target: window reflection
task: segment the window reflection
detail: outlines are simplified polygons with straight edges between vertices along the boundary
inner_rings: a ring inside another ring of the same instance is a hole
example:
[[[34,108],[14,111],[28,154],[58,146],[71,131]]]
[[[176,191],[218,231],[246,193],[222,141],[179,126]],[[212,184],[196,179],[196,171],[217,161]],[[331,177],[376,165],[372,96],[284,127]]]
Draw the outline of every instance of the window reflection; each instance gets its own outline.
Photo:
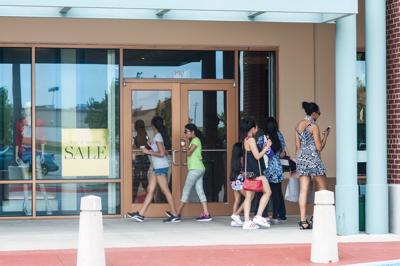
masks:
[[[41,169],[38,179],[104,178],[118,178],[119,144],[119,60],[118,50],[110,49],[60,49],[38,48],[36,52],[36,125],[37,160],[43,163],[36,166]],[[99,161],[99,157],[108,157],[102,161]],[[100,168],[95,166],[96,159]],[[81,168],[80,172],[73,170]]]
[[[0,184],[0,216],[32,216],[32,188],[31,184]]]
[[[8,180],[31,179],[31,172],[28,171],[31,164],[31,137],[31,129],[24,118],[31,112],[31,48],[0,48],[0,180]],[[15,166],[20,166],[20,171],[9,170]]]
[[[116,214],[120,213],[120,187],[119,183],[67,183],[65,184],[47,184],[37,185],[36,190],[36,214],[39,216],[58,216],[79,215],[80,211],[80,201],[83,196],[94,195],[101,198],[102,208],[102,214]],[[41,192],[46,191],[46,195]]]
[[[124,77],[129,78],[166,78],[189,79],[234,79],[234,51],[194,51],[154,50],[124,50]]]
[[[356,74],[357,88],[357,147],[359,151],[365,151],[367,147],[366,146],[366,84],[365,57],[365,52],[358,52],[357,55]],[[358,162],[358,175],[366,175],[366,162]]]

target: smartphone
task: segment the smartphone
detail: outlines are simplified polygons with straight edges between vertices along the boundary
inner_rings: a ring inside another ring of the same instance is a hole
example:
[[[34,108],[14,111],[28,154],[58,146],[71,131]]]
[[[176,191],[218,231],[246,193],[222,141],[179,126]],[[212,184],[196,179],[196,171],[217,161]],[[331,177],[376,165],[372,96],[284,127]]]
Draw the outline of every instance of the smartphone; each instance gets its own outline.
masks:
[[[331,129],[333,127],[329,126],[323,131],[328,133]]]

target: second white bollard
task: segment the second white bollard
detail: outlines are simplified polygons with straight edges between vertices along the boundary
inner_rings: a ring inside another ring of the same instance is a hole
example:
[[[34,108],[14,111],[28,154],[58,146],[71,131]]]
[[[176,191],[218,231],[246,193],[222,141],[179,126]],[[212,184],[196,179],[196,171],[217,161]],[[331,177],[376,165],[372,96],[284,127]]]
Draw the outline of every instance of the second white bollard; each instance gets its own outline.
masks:
[[[104,247],[103,224],[101,209],[102,209],[101,202],[101,198],[96,196],[91,195],[81,198],[81,208],[79,224],[79,236],[78,245],[77,266],[105,266],[105,252]]]
[[[327,190],[322,190],[315,193],[313,225],[312,237],[311,256],[311,262],[318,263],[334,263],[339,261],[338,253],[337,235],[336,226],[336,219],[334,203],[334,193]]]

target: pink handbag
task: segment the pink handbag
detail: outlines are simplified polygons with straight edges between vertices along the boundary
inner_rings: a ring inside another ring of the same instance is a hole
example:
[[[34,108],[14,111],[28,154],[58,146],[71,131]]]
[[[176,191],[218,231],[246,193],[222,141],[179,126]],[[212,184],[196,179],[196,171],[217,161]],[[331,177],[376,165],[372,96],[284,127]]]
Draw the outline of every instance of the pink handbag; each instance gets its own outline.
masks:
[[[247,152],[244,148],[245,158],[245,174],[244,172],[245,179],[243,183],[243,189],[249,191],[258,192],[262,192],[263,190],[263,185],[261,180],[257,180],[256,178],[248,178],[247,175]],[[261,175],[261,172],[260,163],[258,159],[258,163],[260,175]]]

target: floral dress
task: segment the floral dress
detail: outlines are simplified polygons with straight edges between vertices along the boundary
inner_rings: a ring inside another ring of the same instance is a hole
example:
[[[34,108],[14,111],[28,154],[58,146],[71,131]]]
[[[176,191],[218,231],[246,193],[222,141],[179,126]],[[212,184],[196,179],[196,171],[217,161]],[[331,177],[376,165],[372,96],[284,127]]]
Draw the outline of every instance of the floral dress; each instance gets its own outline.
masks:
[[[296,168],[298,176],[308,176],[312,177],[319,176],[326,176],[326,169],[324,164],[321,159],[319,151],[316,148],[313,136],[310,130],[311,125],[316,123],[312,118],[305,118],[310,122],[301,133],[297,128],[296,132],[300,141],[300,149],[297,155],[296,160]]]

